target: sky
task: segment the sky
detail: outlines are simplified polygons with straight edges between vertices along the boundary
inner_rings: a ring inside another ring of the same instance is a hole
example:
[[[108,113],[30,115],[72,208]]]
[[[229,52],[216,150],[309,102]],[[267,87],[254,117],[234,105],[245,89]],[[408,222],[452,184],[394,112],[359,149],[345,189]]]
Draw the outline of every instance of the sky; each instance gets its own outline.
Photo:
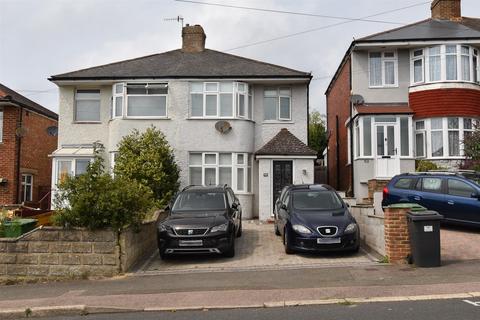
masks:
[[[303,71],[311,72],[314,78],[310,86],[310,108],[325,113],[325,90],[352,40],[430,17],[430,1],[426,0],[217,0],[197,0],[202,2],[304,13],[317,16],[300,15],[216,6],[171,0],[0,0],[0,82],[53,111],[58,111],[58,91],[56,85],[47,80],[49,76],[85,68],[180,48],[181,44],[181,22],[165,20],[182,15],[185,23],[202,25],[207,35],[206,47]],[[462,16],[480,17],[480,0],[462,0]],[[413,5],[417,6],[371,17],[366,22],[321,17],[317,15],[357,19]]]

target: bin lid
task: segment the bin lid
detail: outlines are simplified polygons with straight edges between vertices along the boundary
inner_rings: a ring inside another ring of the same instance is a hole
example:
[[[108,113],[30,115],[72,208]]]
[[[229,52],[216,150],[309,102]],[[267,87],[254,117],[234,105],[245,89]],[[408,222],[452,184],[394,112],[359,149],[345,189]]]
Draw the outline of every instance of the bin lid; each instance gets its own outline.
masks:
[[[442,220],[443,216],[438,213],[438,212],[430,210],[426,210],[424,211],[411,211],[407,213],[407,217],[413,221],[433,221]]]
[[[425,211],[428,209],[416,203],[399,203],[388,206],[388,208],[401,209],[410,209],[411,212],[416,212]]]

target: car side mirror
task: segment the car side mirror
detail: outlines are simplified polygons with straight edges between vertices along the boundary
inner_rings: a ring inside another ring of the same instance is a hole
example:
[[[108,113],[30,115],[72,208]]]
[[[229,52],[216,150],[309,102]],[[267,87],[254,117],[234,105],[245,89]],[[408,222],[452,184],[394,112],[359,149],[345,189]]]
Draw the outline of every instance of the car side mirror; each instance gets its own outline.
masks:
[[[476,193],[472,193],[471,196],[471,198],[475,198],[479,200],[480,200],[480,194]]]
[[[169,212],[171,208],[170,205],[167,205],[164,209],[164,211],[168,212],[168,210]]]
[[[237,208],[238,210],[238,203],[234,202],[233,204],[232,202],[232,208],[236,210]]]

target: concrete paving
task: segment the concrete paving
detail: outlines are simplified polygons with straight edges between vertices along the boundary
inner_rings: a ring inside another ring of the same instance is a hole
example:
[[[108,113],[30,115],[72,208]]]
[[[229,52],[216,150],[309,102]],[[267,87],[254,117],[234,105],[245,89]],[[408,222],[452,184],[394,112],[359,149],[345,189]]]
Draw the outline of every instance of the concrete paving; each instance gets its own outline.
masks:
[[[447,263],[471,260],[480,260],[480,228],[471,228],[462,226],[444,225],[441,230],[441,244],[442,262]]]
[[[232,258],[227,258],[217,255],[190,255],[186,256],[182,255],[172,256],[163,261],[159,258],[158,252],[154,252],[150,258],[140,269],[137,273],[150,274],[188,272],[196,271],[198,272],[251,270],[301,268],[314,268],[330,266],[347,266],[370,265],[375,264],[375,259],[363,251],[356,253],[336,253],[302,254],[286,255],[280,236],[275,236],[272,224],[261,223],[255,220],[243,221],[243,233],[241,238],[237,238],[236,245],[236,256]]]

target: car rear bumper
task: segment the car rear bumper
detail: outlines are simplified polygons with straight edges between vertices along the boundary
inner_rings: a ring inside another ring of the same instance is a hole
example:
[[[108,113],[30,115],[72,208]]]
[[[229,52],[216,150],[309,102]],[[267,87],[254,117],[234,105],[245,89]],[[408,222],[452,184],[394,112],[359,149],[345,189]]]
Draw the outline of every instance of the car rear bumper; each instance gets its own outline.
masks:
[[[185,237],[171,236],[163,234],[158,235],[158,248],[168,254],[194,254],[196,253],[201,254],[205,253],[210,254],[220,254],[224,253],[230,249],[232,238],[230,235],[225,233],[225,234],[197,237]],[[194,240],[201,240],[203,244],[193,246],[182,244],[182,241],[191,241]]]
[[[340,243],[322,244],[317,244],[317,237],[305,238],[297,236],[293,236],[291,240],[291,249],[301,252],[318,252],[341,251],[349,251],[354,250],[358,248],[360,243],[359,240],[359,236],[358,232],[352,234],[344,235],[340,237]]]

